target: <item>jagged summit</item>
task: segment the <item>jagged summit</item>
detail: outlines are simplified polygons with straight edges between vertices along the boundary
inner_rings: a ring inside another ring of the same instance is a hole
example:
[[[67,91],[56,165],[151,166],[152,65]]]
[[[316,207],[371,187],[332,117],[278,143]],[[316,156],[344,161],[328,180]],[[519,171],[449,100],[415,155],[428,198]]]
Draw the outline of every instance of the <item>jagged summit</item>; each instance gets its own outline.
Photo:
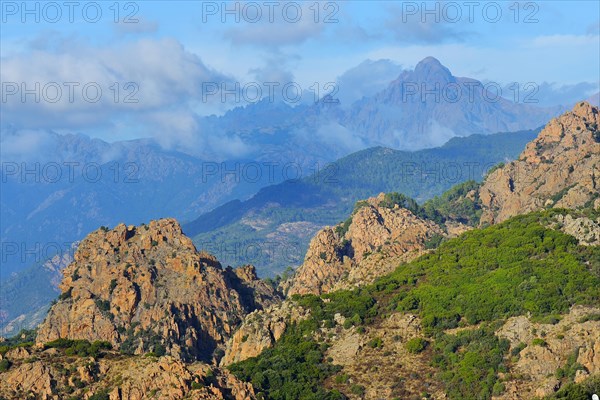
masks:
[[[433,57],[426,57],[417,64],[413,70],[407,70],[402,72],[398,78],[390,83],[388,90],[403,91],[407,91],[407,85],[424,84],[433,87],[436,83],[440,84],[447,84],[451,82],[456,82],[456,78],[452,74],[450,70],[437,59]],[[414,90],[411,86],[408,90]]]
[[[517,160],[493,172],[486,180],[480,191],[484,209],[481,223],[497,223],[515,215],[551,206],[556,207],[574,208],[584,206],[599,206],[600,189],[598,180],[600,176],[600,133],[599,128],[600,118],[599,109],[586,102],[579,102],[573,109],[550,121],[540,133],[536,139],[530,142]]]
[[[222,345],[245,314],[269,304],[279,297],[271,287],[258,280],[253,267],[244,267],[240,270],[224,269],[215,257],[204,252],[198,252],[190,239],[184,235],[178,222],[173,219],[161,219],[139,226],[118,225],[114,229],[102,228],[92,233],[82,241],[75,255],[75,261],[65,268],[63,281],[60,286],[62,293],[59,300],[51,309],[46,319],[39,329],[37,341],[43,343],[60,338],[95,340],[107,341],[123,351],[138,354],[157,350],[157,346],[173,356],[185,360],[210,360],[213,351]]]
[[[289,284],[288,295],[299,294],[320,294],[364,284],[372,281],[377,277],[393,271],[399,263],[409,261],[423,254],[426,249],[426,241],[437,235],[446,235],[438,225],[431,221],[420,218],[407,209],[392,205],[387,196],[382,193],[378,196],[364,200],[347,221],[336,226],[323,228],[311,241],[303,265],[297,270],[293,279]]]
[[[414,78],[419,82],[424,81],[428,81],[439,82],[437,81],[449,82],[454,81],[454,77],[448,68],[443,65],[439,60],[433,57],[427,57],[419,62],[416,66],[414,70]]]

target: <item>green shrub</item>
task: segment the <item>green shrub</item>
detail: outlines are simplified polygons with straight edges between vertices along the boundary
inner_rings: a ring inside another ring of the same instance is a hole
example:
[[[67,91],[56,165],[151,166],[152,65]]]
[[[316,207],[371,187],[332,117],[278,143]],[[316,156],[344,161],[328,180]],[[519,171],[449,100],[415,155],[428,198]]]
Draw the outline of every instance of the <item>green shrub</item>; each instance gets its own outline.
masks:
[[[345,374],[337,375],[334,380],[338,384],[344,384],[348,383],[349,379],[350,379],[349,375],[344,373]]]
[[[10,368],[11,364],[11,362],[7,359],[4,359],[0,360],[0,373],[5,372]]]
[[[95,299],[95,303],[97,307],[101,312],[105,314],[109,312],[110,310],[110,301],[106,300],[98,299],[99,298]]]
[[[116,279],[112,279],[109,286],[109,294],[112,294],[114,290],[117,286],[117,281]]]
[[[544,324],[550,324],[555,325],[559,323],[561,319],[561,315],[556,315],[550,314],[552,315],[547,315],[538,317],[536,318],[532,318],[532,322],[536,322]]]
[[[449,219],[456,220],[462,223],[472,226],[476,226],[479,222],[482,213],[481,206],[481,202],[476,191],[480,185],[476,182],[472,180],[455,186],[440,196],[432,199],[423,204],[417,215],[431,220],[439,224],[444,222]],[[467,198],[467,194],[472,191],[476,193],[473,199]]]
[[[365,387],[361,385],[353,384],[350,389],[351,393],[361,396],[364,395],[365,391]]]
[[[494,384],[492,391],[492,395],[497,396],[501,395],[505,390],[505,386],[502,382],[498,381]]]
[[[159,357],[164,356],[166,353],[166,347],[162,344],[159,343],[154,346],[154,353]]]
[[[425,248],[428,249],[433,249],[437,248],[441,244],[445,237],[439,234],[434,234],[433,236],[425,241]]]
[[[511,354],[512,356],[516,356],[520,354],[521,351],[527,347],[527,344],[522,342],[521,342],[511,350]]]
[[[290,325],[275,346],[266,350],[258,356],[230,366],[230,370],[240,379],[251,382],[257,391],[265,394],[267,399],[283,400],[290,399],[290,394],[294,394],[292,398],[304,398],[334,400],[343,399],[338,394],[325,389],[321,386],[324,379],[339,371],[340,367],[334,367],[323,360],[323,350],[318,343],[305,337],[316,328],[314,321],[303,321],[297,324]]]
[[[534,317],[566,313],[573,304],[597,304],[600,294],[600,271],[595,272],[592,262],[589,268],[585,260],[600,257],[600,251],[594,248],[579,247],[573,237],[543,227],[539,223],[550,219],[555,210],[517,217],[489,228],[470,231],[455,239],[442,243],[437,250],[399,268],[389,276],[379,279],[374,285],[375,293],[382,292],[391,282],[400,286],[396,296],[387,296],[398,311],[418,310],[426,333],[431,334],[439,330],[456,328],[461,318],[472,324],[531,313]]]
[[[64,292],[59,295],[59,300],[64,300],[68,299],[72,297],[72,289],[74,288],[69,288],[68,290]]]
[[[570,354],[565,365],[561,368],[558,368],[555,375],[559,379],[567,378],[569,381],[573,381],[575,377],[578,370],[584,370],[585,368],[580,364],[577,361],[579,353],[579,347]]]
[[[81,278],[80,273],[79,275],[79,270],[80,269],[76,268],[71,277],[73,281],[75,281]]]
[[[45,348],[53,348],[64,349],[66,355],[77,355],[81,357],[98,357],[102,355],[102,350],[109,350],[113,348],[110,342],[102,341],[98,341],[90,342],[86,340],[76,340],[60,338],[45,344]]]
[[[600,313],[595,313],[591,314],[588,314],[584,316],[579,319],[578,320],[579,323],[584,323],[590,321],[600,321]]]
[[[415,337],[407,341],[405,345],[405,347],[409,353],[411,353],[415,354],[424,351],[428,344],[428,341],[424,339],[419,337]]]
[[[191,389],[194,390],[198,390],[203,388],[205,386],[200,383],[195,381],[194,380],[191,384]]]
[[[597,394],[600,393],[600,377],[596,376],[577,384],[573,383],[569,383],[560,388],[557,392],[545,398],[545,400],[590,400],[593,394]]]
[[[462,331],[455,335],[440,334],[434,345],[434,356],[432,365],[441,370],[440,377],[445,384],[446,391],[449,397],[458,399],[487,398],[491,397],[495,386],[498,381],[497,372],[503,367],[504,355],[509,347],[509,341],[496,337],[494,327],[483,327],[479,329]]]
[[[374,348],[382,348],[383,346],[383,342],[381,338],[377,337],[372,339],[368,342],[369,347]]]

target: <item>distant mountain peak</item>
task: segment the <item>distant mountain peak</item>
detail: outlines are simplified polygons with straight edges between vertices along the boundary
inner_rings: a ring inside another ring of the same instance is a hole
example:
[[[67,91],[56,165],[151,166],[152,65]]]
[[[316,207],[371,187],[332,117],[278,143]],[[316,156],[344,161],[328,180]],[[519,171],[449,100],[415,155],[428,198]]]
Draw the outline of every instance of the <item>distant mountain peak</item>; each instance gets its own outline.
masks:
[[[422,60],[418,63],[416,69],[420,66],[427,66],[425,65],[440,67],[445,68],[437,58],[430,56],[428,56]]]
[[[453,80],[453,76],[449,69],[442,64],[439,60],[433,57],[427,57],[419,62],[416,66],[414,70],[414,76],[417,81],[443,81],[448,82]]]

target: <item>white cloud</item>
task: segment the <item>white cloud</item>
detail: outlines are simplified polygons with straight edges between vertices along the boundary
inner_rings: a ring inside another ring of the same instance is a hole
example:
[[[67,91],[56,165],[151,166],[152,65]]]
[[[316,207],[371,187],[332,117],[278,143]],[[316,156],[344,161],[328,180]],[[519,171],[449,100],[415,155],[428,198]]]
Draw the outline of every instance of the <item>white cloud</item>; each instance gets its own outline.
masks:
[[[25,129],[17,132],[11,132],[3,130],[0,136],[0,157],[4,161],[27,161],[32,158],[37,158],[45,153],[49,156],[47,150],[54,141],[49,131]]]
[[[275,82],[284,85],[290,82],[294,82],[294,75],[291,70],[291,63],[299,59],[297,55],[284,54],[280,52],[275,52],[263,57],[265,61],[263,66],[249,69],[248,73],[254,77],[256,82],[262,85],[266,82]]]
[[[581,82],[576,84],[564,85],[555,82],[553,83],[543,82],[536,89],[534,93],[533,89],[521,94],[522,96],[527,95],[532,100],[536,100],[535,105],[542,106],[554,106],[561,105],[569,108],[576,102],[586,99],[599,90],[599,82]],[[512,84],[502,89],[503,93],[514,94],[514,89],[511,89]]]
[[[314,134],[322,143],[332,146],[334,148],[338,148],[339,153],[350,153],[365,148],[366,144],[362,138],[357,133],[353,132],[345,127],[334,121],[329,122],[325,122],[319,125],[318,128]]]
[[[386,21],[385,25],[390,31],[394,33],[397,41],[401,42],[429,44],[447,42],[462,42],[468,33],[458,29],[458,23],[448,21],[443,18],[432,18],[431,16],[425,18],[420,7],[417,7],[420,11],[415,14],[410,14],[402,11],[398,6],[389,7],[391,17]],[[441,9],[442,2],[436,1],[436,9]],[[428,9],[434,9],[431,7],[427,6]],[[425,3],[420,3],[424,6]]]
[[[203,107],[203,83],[229,81],[233,79],[208,68],[198,56],[185,50],[181,44],[173,39],[143,39],[114,46],[74,46],[71,50],[58,52],[36,49],[2,58],[2,67],[0,78],[3,83],[3,126],[13,125],[17,128],[26,129],[83,130],[93,135],[102,130],[114,132],[116,123],[121,130],[120,134],[127,137],[132,129],[144,136],[159,135],[162,142],[169,143],[189,140],[194,130],[195,109]],[[213,102],[220,102],[220,96],[208,96],[206,106],[211,106]],[[22,96],[23,89],[34,90],[36,95],[30,94]],[[17,91],[11,96],[10,91]]]
[[[268,7],[261,7],[262,17],[253,23],[243,19],[234,26],[226,29],[223,36],[233,44],[239,46],[247,45],[272,48],[288,45],[298,45],[310,39],[319,37],[328,25],[319,20],[315,20],[314,9],[314,2],[301,3],[297,2],[279,2],[270,19]],[[294,7],[286,7],[291,4]]]
[[[339,90],[337,96],[340,100],[342,106],[346,106],[359,99],[370,96],[386,88],[390,82],[397,78],[402,71],[402,67],[398,64],[388,59],[376,60],[378,61],[367,60],[348,70],[337,79],[337,85]]]

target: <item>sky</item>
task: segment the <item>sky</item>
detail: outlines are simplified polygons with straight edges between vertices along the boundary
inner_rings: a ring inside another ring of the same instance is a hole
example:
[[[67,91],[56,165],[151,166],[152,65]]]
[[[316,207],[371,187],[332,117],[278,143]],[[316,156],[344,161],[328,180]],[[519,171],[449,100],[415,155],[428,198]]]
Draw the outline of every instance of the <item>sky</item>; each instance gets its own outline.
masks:
[[[171,134],[176,141],[186,141],[196,134],[198,117],[214,114],[220,115],[232,108],[256,101],[261,95],[286,93],[293,104],[306,104],[334,89],[344,105],[382,90],[405,69],[411,69],[426,56],[436,57],[455,75],[524,89],[534,82],[541,106],[567,104],[598,92],[600,77],[600,6],[598,1],[449,1],[437,2],[407,1],[308,1],[300,2],[261,1],[251,2],[194,1],[0,2],[0,79],[2,83],[1,139],[4,144],[16,141],[15,132],[34,138],[37,131],[80,132],[109,141]]]

